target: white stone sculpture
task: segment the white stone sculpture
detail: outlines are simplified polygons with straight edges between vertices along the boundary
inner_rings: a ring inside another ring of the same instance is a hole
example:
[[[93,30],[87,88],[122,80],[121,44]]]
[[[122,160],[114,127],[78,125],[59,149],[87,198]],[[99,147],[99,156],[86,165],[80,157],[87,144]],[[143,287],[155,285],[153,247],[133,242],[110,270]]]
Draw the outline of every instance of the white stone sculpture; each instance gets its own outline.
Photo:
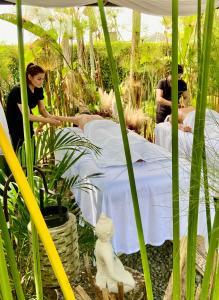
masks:
[[[115,255],[112,247],[111,240],[113,235],[114,227],[111,219],[102,213],[96,225],[95,231],[98,238],[96,242],[95,249],[96,263],[97,267],[96,282],[97,286],[101,289],[108,288],[109,292],[117,293],[118,291],[117,283],[122,281],[124,288],[124,292],[128,292],[135,288],[135,282],[132,276],[129,272],[125,270],[123,265],[119,258]]]

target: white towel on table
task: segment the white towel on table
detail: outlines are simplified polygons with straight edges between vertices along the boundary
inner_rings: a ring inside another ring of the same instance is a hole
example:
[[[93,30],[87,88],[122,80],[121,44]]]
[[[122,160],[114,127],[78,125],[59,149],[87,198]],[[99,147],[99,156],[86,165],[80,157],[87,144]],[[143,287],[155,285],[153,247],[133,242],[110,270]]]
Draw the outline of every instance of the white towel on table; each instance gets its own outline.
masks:
[[[111,166],[117,166],[126,164],[124,149],[120,127],[120,125],[110,120],[95,120],[87,123],[84,128],[84,133],[85,137],[89,139],[92,143],[96,145],[102,149],[100,156],[94,158],[98,166],[104,167]],[[163,148],[153,144],[149,142],[141,136],[132,131],[128,131],[128,137],[131,153],[132,162],[136,162],[142,160],[146,162],[150,162],[162,160],[170,158],[170,153]]]

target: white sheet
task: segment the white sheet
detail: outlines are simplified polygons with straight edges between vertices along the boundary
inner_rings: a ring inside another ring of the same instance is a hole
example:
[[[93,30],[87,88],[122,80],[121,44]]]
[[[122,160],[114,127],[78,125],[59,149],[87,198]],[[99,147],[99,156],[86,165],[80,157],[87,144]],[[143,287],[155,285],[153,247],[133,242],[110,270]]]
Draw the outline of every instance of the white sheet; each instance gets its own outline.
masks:
[[[99,190],[93,189],[88,192],[77,190],[73,191],[84,218],[94,226],[101,212],[105,212],[108,216],[112,218],[115,226],[115,233],[113,239],[113,245],[116,253],[133,253],[139,250],[139,246],[133,209],[127,170],[126,166],[98,167],[92,158],[88,156],[81,159],[79,163],[72,168],[65,176],[68,177],[72,174],[79,174],[83,177],[97,171],[102,172],[105,176],[98,178],[93,178],[88,181],[98,186]],[[151,162],[137,162],[133,163],[139,203],[141,212],[145,241],[146,244],[161,245],[165,240],[172,239],[172,190],[171,167],[171,160],[168,158]],[[187,234],[187,221],[188,199],[189,177],[189,169],[188,162],[183,160],[180,165],[184,166],[180,170],[180,224],[181,236]],[[202,203],[200,207],[198,233],[206,237],[205,205]],[[61,159],[65,152],[56,153],[56,159]]]
[[[11,141],[10,138],[8,127],[5,115],[1,102],[0,103],[0,122],[3,127],[4,130],[9,140],[10,141]],[[0,155],[2,155],[2,151],[0,147]]]
[[[219,169],[219,113],[209,109],[206,110],[205,125],[205,142],[208,165]],[[172,150],[172,145],[171,140],[172,142],[171,124],[168,122],[164,122],[156,125],[155,130],[155,143],[160,146],[164,147],[166,149],[171,152]],[[192,149],[193,139],[193,133],[181,131],[183,130],[178,131],[179,156],[191,160]],[[189,126],[194,130],[195,115],[195,111],[191,111],[187,116],[183,122],[184,124]]]
[[[215,140],[219,140],[219,113],[210,109],[206,109],[205,118],[205,136],[206,140],[210,140],[208,139]],[[195,111],[191,111],[186,117],[183,122],[184,125],[187,125],[191,127],[192,128],[192,132],[194,132],[195,116]]]
[[[84,135],[93,143],[98,146],[102,149],[102,153],[101,157],[94,156],[93,158],[99,167],[103,167],[125,165],[126,163],[120,125],[110,120],[96,120],[87,123],[84,128]],[[158,147],[150,143],[142,137],[132,131],[128,131],[127,135],[128,137],[130,147],[132,162],[136,162],[140,160],[151,162],[162,160],[165,158],[170,158],[170,154],[164,151],[162,147]]]
[[[219,187],[219,114],[211,110],[206,110],[205,135],[205,146],[206,154],[208,169],[208,177],[210,188],[210,192],[214,195],[218,191]],[[172,150],[172,143],[171,124],[168,122],[164,122],[156,125],[155,130],[155,143],[160,146],[164,147],[166,149],[171,152]],[[186,159],[187,161],[191,161],[192,150],[193,140],[193,133],[181,131],[183,130],[178,130],[178,143],[179,157]],[[188,117],[184,119],[184,124],[194,128],[195,113],[192,112],[188,114]]]
[[[148,14],[165,16],[166,15],[171,15],[172,8],[171,4],[171,0],[140,0],[136,1],[132,0],[111,0],[107,1],[118,6],[125,7]],[[23,0],[21,4],[28,5],[47,7],[61,7],[82,6],[97,3],[97,0],[61,0],[63,1],[57,0]],[[197,0],[179,0],[179,15],[197,15]],[[205,8],[206,0],[202,0],[202,12]],[[215,2],[215,7],[219,7],[219,1],[217,0]],[[15,4],[16,0],[7,0]]]
[[[172,139],[171,124],[168,122],[164,122],[156,125],[155,130],[155,144],[165,148],[166,149],[170,152],[172,152]],[[191,159],[192,148],[193,138],[193,134],[189,132],[185,132],[179,129],[178,134],[179,153],[179,157],[185,158],[189,160]]]

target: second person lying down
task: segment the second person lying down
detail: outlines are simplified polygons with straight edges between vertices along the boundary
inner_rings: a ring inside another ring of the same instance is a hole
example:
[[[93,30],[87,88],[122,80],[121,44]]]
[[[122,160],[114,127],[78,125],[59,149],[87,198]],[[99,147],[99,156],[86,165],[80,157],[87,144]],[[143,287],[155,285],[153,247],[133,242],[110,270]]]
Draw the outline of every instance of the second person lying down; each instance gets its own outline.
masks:
[[[191,106],[190,107],[182,108],[181,107],[178,111],[178,128],[183,131],[188,132],[192,132],[192,128],[188,124],[187,125],[185,121],[187,116],[188,116],[188,114],[195,110],[195,108]],[[171,124],[172,122],[172,117],[170,114],[167,118],[167,122],[168,120]]]

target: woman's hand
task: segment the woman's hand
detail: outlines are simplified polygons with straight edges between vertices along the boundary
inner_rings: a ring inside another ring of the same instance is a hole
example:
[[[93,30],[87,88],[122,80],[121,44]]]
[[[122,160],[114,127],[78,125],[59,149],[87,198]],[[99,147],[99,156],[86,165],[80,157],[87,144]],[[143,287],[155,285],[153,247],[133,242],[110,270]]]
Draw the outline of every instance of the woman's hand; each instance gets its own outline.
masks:
[[[47,119],[49,124],[54,125],[58,125],[56,126],[61,125],[61,121],[57,120],[56,118],[50,117],[48,118]]]
[[[184,125],[183,128],[184,131],[187,132],[192,132],[192,128],[190,126],[186,125]]]
[[[181,122],[178,127],[179,129],[185,132],[192,132],[192,128],[190,126],[182,124]]]
[[[51,115],[49,115],[49,118],[60,121],[59,116]]]

